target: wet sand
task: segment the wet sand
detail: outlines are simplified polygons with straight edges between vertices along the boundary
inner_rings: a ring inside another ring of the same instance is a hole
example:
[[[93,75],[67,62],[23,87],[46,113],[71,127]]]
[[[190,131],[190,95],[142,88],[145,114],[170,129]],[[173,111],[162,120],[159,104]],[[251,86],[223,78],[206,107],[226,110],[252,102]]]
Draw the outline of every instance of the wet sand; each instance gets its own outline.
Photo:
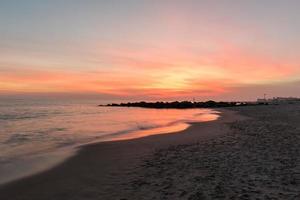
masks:
[[[78,154],[60,165],[46,172],[14,182],[0,187],[0,199],[45,200],[51,199],[55,200],[97,199],[109,200],[114,199],[133,200],[152,199],[185,199],[189,200],[208,199],[300,199],[300,105],[285,105],[281,106],[264,106],[242,107],[229,110],[222,110],[222,116],[219,120],[215,121],[194,124],[184,131],[163,135],[158,135],[137,139],[125,141],[99,143],[86,146],[80,150]]]
[[[26,199],[30,200],[39,199],[45,200],[49,199],[53,199],[57,200],[62,199],[120,199],[131,194],[126,186],[129,186],[136,171],[146,158],[151,157],[158,149],[165,149],[173,145],[188,144],[206,140],[224,135],[229,129],[226,123],[233,122],[241,117],[233,111],[224,111],[219,119],[215,121],[195,123],[185,130],[180,132],[161,135],[157,135],[131,140],[98,143],[85,146],[79,150],[78,154],[72,157],[58,166],[45,172],[0,186],[0,199]]]

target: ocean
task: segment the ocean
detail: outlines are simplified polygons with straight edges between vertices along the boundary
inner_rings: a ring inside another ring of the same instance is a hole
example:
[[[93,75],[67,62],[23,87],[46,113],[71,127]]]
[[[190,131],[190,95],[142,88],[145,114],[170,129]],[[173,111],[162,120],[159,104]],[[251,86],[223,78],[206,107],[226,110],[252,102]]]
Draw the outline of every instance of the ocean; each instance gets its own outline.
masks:
[[[59,163],[72,154],[77,147],[84,144],[95,142],[119,140],[137,138],[155,134],[159,134],[179,131],[185,129],[189,126],[188,122],[197,122],[214,120],[218,118],[218,112],[210,109],[158,109],[136,108],[114,107],[102,107],[96,106],[101,102],[96,100],[55,100],[12,99],[8,100],[0,100],[0,184],[44,170]]]

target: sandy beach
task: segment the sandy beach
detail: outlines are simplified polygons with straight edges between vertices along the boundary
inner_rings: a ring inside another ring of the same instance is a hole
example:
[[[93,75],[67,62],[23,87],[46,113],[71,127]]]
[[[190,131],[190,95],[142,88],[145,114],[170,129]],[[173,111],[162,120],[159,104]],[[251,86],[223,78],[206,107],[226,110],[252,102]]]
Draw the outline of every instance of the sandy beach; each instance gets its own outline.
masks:
[[[300,200],[300,26],[300,0],[89,0],[0,0],[0,200],[236,200]]]
[[[151,136],[132,140],[98,143],[85,146],[79,150],[78,154],[72,157],[60,165],[45,172],[4,185],[0,187],[0,199],[28,200],[93,199],[137,199],[186,199],[190,200],[197,199],[300,199],[300,193],[300,109],[300,105],[283,105],[281,106],[266,106],[244,107],[229,109],[219,109],[222,113],[219,120],[201,123],[194,123],[186,130],[176,133]]]
[[[300,117],[300,105],[284,105],[280,106],[244,107],[234,108],[249,119],[229,123],[230,128],[230,132],[224,136],[215,138],[211,140],[189,145],[179,145],[166,149],[157,151],[150,159],[145,160],[144,165],[140,167],[138,175],[132,185],[136,187],[136,191],[130,199],[139,199],[143,194],[147,194],[146,199],[261,199],[300,199],[300,127],[299,123]]]

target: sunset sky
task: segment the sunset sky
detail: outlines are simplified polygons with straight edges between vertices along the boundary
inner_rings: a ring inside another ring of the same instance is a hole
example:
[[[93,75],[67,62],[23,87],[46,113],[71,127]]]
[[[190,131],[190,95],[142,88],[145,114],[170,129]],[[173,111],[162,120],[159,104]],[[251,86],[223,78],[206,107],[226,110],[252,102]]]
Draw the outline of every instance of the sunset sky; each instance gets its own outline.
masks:
[[[6,0],[0,0],[0,95],[63,94],[99,95],[104,98],[165,100],[189,100],[194,97],[199,100],[253,100],[267,93],[269,97],[276,96],[300,96],[300,1],[295,0],[127,0]]]

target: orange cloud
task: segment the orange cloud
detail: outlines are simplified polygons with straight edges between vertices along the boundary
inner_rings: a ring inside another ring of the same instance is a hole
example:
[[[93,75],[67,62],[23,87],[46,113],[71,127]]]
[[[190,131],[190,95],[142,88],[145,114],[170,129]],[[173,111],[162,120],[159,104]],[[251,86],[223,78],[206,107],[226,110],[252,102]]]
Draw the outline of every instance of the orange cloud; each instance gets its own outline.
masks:
[[[217,96],[231,92],[241,85],[262,83],[269,84],[278,81],[287,81],[299,77],[300,69],[294,61],[278,59],[275,57],[263,52],[251,51],[245,48],[241,48],[236,45],[220,40],[217,46],[214,41],[213,47],[208,47],[208,44],[197,46],[190,46],[180,43],[155,46],[135,46],[130,48],[126,47],[113,48],[113,45],[104,51],[103,49],[91,48],[94,51],[86,59],[86,67],[80,62],[79,68],[71,67],[64,67],[53,69],[48,66],[52,63],[46,63],[44,68],[42,64],[31,68],[23,66],[30,65],[30,63],[25,63],[21,66],[16,64],[9,68],[0,63],[0,90],[4,91],[27,92],[84,92],[101,93],[125,96],[135,95],[144,96],[152,96],[158,98],[198,96]],[[4,65],[9,67],[9,61]]]

